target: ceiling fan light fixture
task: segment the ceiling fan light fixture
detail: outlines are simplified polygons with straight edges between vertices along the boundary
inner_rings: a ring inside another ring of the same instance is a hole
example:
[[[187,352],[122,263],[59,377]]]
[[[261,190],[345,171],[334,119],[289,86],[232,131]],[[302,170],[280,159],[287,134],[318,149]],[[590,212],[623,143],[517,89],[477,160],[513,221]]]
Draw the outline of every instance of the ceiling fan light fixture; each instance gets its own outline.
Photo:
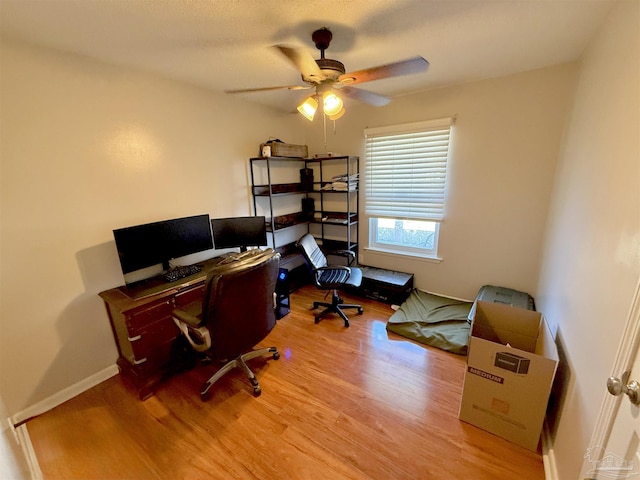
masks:
[[[343,109],[342,107],[338,112],[332,115],[328,115],[328,117],[330,120],[334,120],[334,121],[340,118],[344,115],[345,111],[344,107]]]
[[[323,111],[326,115],[330,117],[338,115],[340,112],[344,113],[343,104],[342,99],[332,92],[326,92],[323,96]]]
[[[341,99],[334,91],[346,97],[378,108],[388,104],[391,98],[352,86],[357,84],[423,72],[428,68],[429,62],[421,56],[417,56],[403,60],[347,73],[343,62],[325,57],[325,51],[329,48],[333,35],[328,28],[323,27],[314,31],[311,37],[322,57],[316,60],[306,49],[281,45],[274,46],[299,72],[305,85],[296,85],[227,90],[227,93],[261,92],[273,90],[286,90],[315,89],[314,94],[298,106],[297,110],[312,122],[319,107],[323,118],[335,119],[340,118],[344,113]]]
[[[313,122],[313,119],[318,107],[318,102],[313,95],[308,97],[305,101],[298,106],[297,109],[304,117]]]

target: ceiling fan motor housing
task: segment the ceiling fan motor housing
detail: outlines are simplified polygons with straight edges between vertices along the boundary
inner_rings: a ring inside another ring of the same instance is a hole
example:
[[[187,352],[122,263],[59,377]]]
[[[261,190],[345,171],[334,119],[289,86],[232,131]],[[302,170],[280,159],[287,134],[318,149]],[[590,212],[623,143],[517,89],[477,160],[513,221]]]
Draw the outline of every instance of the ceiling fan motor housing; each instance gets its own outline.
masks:
[[[322,51],[326,50],[329,46],[332,39],[332,33],[327,27],[323,27],[313,32],[312,36],[312,40],[315,44],[318,49]]]
[[[336,60],[324,58],[316,59],[316,62],[321,70],[329,77],[336,77],[345,73],[345,69],[344,64]]]
[[[321,52],[321,58],[316,60],[319,67],[328,78],[335,79],[339,76],[345,73],[345,69],[344,64],[336,60],[325,58],[325,51],[329,46],[332,39],[332,33],[328,28],[323,27],[313,32],[312,39],[316,46]]]

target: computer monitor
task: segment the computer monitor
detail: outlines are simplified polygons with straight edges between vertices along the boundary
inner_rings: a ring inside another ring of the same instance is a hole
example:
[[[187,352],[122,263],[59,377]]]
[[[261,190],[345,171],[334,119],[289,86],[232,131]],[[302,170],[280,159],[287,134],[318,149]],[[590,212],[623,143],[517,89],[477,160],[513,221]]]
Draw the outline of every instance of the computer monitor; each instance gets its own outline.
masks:
[[[123,274],[127,274],[148,267],[158,264],[162,264],[164,270],[168,269],[170,260],[213,248],[210,220],[209,214],[193,216],[156,222],[117,229],[113,233]]]
[[[215,249],[240,248],[241,251],[246,251],[247,247],[252,247],[267,246],[267,241],[266,224],[264,216],[250,216],[246,217],[236,217],[211,219],[211,225]]]

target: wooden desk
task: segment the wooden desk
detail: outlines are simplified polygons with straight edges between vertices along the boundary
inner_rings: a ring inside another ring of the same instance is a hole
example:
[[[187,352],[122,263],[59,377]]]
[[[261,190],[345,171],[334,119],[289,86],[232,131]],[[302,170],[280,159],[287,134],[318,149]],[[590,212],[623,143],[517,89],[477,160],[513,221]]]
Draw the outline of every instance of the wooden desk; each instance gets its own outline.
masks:
[[[201,264],[203,270],[197,274],[169,283],[160,277],[155,277],[132,286],[122,286],[99,293],[100,297],[104,300],[119,354],[117,364],[122,375],[132,381],[138,390],[141,400],[151,396],[154,388],[165,376],[179,369],[185,358],[176,347],[176,338],[181,334],[170,316],[173,310],[203,296],[206,277],[208,272],[220,263],[223,257],[217,257]]]

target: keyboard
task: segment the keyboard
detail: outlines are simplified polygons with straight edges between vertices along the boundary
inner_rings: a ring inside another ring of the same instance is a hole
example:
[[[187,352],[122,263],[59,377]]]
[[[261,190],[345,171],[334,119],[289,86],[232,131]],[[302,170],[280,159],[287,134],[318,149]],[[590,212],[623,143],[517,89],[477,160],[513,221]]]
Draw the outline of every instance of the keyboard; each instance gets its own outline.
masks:
[[[164,279],[168,282],[172,282],[198,273],[202,270],[202,267],[195,265],[188,265],[186,266],[179,266],[172,268],[163,274]]]

